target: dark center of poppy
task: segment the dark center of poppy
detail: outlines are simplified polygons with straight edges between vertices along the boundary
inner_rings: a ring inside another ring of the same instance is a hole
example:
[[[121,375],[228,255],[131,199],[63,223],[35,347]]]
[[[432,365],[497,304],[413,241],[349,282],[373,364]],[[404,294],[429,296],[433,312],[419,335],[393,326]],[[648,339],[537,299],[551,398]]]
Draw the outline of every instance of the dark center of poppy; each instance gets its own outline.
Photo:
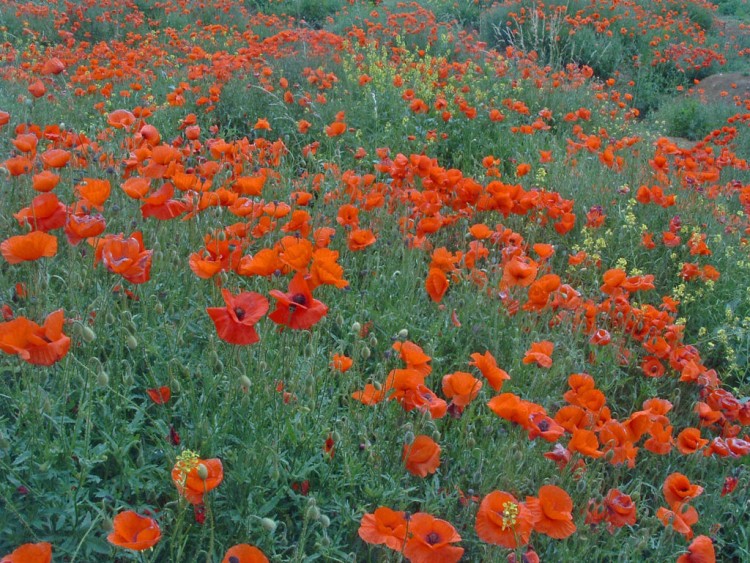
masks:
[[[440,542],[441,540],[440,535],[432,530],[426,537],[426,542],[430,545],[434,545]]]
[[[547,420],[543,420],[539,422],[538,427],[540,431],[544,432],[548,430],[549,428],[549,423]]]
[[[228,560],[229,562],[230,563],[240,563],[240,559],[238,557],[234,556],[230,556]]]
[[[297,305],[301,305],[305,306],[307,301],[306,295],[299,293],[292,295],[292,302]]]
[[[239,307],[235,307],[234,309],[235,315],[236,315],[238,320],[242,321],[245,317],[246,313],[243,308]]]

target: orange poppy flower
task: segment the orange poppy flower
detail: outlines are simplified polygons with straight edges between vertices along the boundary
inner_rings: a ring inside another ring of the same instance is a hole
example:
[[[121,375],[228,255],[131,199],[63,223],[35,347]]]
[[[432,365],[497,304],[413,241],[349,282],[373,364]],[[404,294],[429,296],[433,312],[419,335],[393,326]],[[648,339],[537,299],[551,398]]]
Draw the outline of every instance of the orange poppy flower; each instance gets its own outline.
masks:
[[[685,455],[695,453],[702,449],[707,445],[709,441],[701,438],[700,430],[697,428],[686,428],[677,435],[677,447],[680,452]]]
[[[22,227],[25,224],[30,226],[34,230],[47,232],[64,226],[67,218],[67,210],[64,204],[60,202],[56,194],[52,193],[42,193],[33,199],[31,205],[22,209],[13,215]]]
[[[440,464],[440,456],[441,448],[433,439],[425,435],[418,435],[411,444],[404,445],[402,458],[408,471],[414,475],[421,477],[425,477],[429,474],[435,473]]]
[[[277,301],[276,308],[269,316],[272,321],[278,324],[287,326],[292,329],[301,330],[309,329],[328,313],[328,306],[313,298],[308,282],[303,272],[297,272],[289,284],[287,294],[277,290],[271,290],[270,295]]]
[[[687,476],[678,472],[674,472],[666,478],[663,487],[663,492],[666,500],[672,506],[678,503],[682,503],[698,496],[704,491],[703,487],[691,483]]]
[[[546,485],[540,488],[537,498],[527,498],[527,506],[536,517],[534,521],[534,530],[555,539],[563,539],[573,534],[576,530],[572,515],[573,503],[569,495],[562,489],[553,485]]]
[[[0,243],[0,252],[6,261],[11,264],[17,264],[26,261],[33,261],[43,257],[51,257],[56,255],[58,246],[57,237],[41,231],[34,231],[23,235],[13,236]]]
[[[199,505],[203,503],[204,494],[216,488],[223,481],[223,467],[220,459],[216,458],[204,460],[198,457],[196,453],[186,449],[179,456],[171,473],[172,479],[180,495],[193,505]]]
[[[118,109],[109,113],[107,117],[108,124],[113,127],[119,129],[126,129],[135,123],[136,119],[132,112],[122,109]]]
[[[113,531],[107,537],[108,541],[114,545],[135,551],[142,551],[153,547],[161,538],[161,532],[157,522],[153,519],[128,510],[117,514],[113,520]]]
[[[48,192],[54,189],[60,181],[60,176],[57,175],[50,171],[46,170],[38,174],[35,174],[32,178],[32,188],[39,192]]]
[[[268,559],[262,551],[256,547],[246,544],[239,544],[232,547],[227,551],[222,560],[222,563],[268,563]]]
[[[448,278],[443,270],[436,268],[431,268],[428,273],[425,283],[425,288],[432,301],[438,303],[442,300],[449,287]]]
[[[460,560],[465,549],[450,544],[461,541],[461,537],[449,522],[435,518],[431,514],[421,513],[414,513],[409,520],[409,532],[410,536],[404,548],[403,555],[413,563],[454,563]]]
[[[359,401],[365,405],[372,406],[382,401],[385,397],[385,391],[375,388],[373,384],[368,383],[363,390],[352,393],[352,398]]]
[[[4,126],[8,124],[10,120],[10,115],[7,111],[0,110],[0,129]]]
[[[143,242],[142,233],[136,232],[126,239],[123,234],[109,235],[102,240],[96,241],[96,256],[95,263],[102,261],[110,272],[121,275],[125,279],[135,284],[146,283],[150,278],[150,270],[152,262],[153,250],[146,250]]]
[[[509,380],[510,376],[503,370],[497,366],[496,360],[490,352],[486,351],[483,355],[476,353],[471,354],[472,360],[469,365],[475,366],[488,381],[489,385],[496,391],[500,391],[505,380]]]
[[[106,223],[104,217],[99,214],[95,214],[72,212],[68,214],[64,230],[69,243],[74,246],[78,244],[85,239],[99,236],[103,233],[106,227]]]
[[[160,386],[162,387],[156,388],[147,389],[147,393],[153,402],[160,405],[165,404],[170,400],[171,396],[171,389],[167,386]]]
[[[226,307],[208,307],[206,311],[214,323],[219,337],[229,343],[239,345],[248,345],[258,342],[260,338],[254,326],[267,312],[269,308],[269,302],[264,296],[253,292],[242,292],[238,295],[234,295],[223,287],[222,294]]]
[[[7,322],[0,323],[0,350],[9,354],[16,354],[29,363],[36,365],[48,366],[62,359],[67,353],[70,347],[70,338],[62,332],[64,321],[64,313],[61,309],[50,314],[45,320],[44,324],[40,326],[26,318],[20,317]]]
[[[535,262],[528,258],[524,259],[515,255],[504,267],[501,286],[506,288],[516,286],[527,287],[532,284],[538,273],[538,268]]]
[[[417,409],[423,412],[429,412],[432,419],[439,419],[446,415],[448,406],[445,400],[441,399],[431,390],[423,384],[418,384],[410,396],[411,404]]]
[[[431,357],[424,353],[423,349],[416,344],[410,341],[395,342],[392,347],[394,350],[398,351],[402,360],[408,369],[416,370],[425,377],[431,373],[432,369],[429,364]]]
[[[33,97],[38,98],[44,96],[47,90],[45,86],[42,81],[38,79],[29,85],[27,90]]]
[[[353,366],[353,362],[352,358],[344,355],[338,354],[334,354],[332,358],[331,366],[336,370],[344,373],[349,370]]]
[[[529,364],[536,363],[539,367],[548,368],[552,367],[552,360],[551,355],[554,349],[554,344],[549,341],[533,342],[530,348],[526,353],[522,361],[525,364]]]
[[[475,529],[479,538],[484,542],[512,549],[528,543],[533,527],[533,516],[524,503],[519,503],[511,494],[501,491],[493,491],[482,500],[476,518]]]
[[[549,442],[556,442],[565,432],[565,428],[547,415],[541,412],[535,412],[530,414],[529,419],[530,423],[527,428],[529,435],[529,439],[534,439],[540,437]]]
[[[350,283],[342,278],[344,271],[342,266],[337,263],[339,252],[326,248],[318,248],[313,252],[310,270],[310,285],[312,290],[320,285],[333,285],[338,288],[346,288]]]
[[[350,232],[347,241],[347,246],[352,251],[360,251],[374,244],[377,240],[374,234],[368,229],[355,229]]]
[[[41,160],[45,168],[61,168],[65,167],[71,158],[70,152],[62,149],[49,149],[40,155]]]
[[[363,515],[358,532],[358,534],[362,540],[370,544],[383,544],[392,549],[400,552],[403,548],[406,540],[407,521],[404,512],[399,511],[395,511],[387,507],[379,507],[371,514],[368,513]]]
[[[470,373],[459,371],[443,376],[442,385],[443,393],[448,399],[452,399],[452,403],[460,407],[465,407],[476,398],[483,385],[481,381],[475,378]]]
[[[680,555],[675,563],[715,563],[716,559],[714,546],[711,538],[701,535],[695,538],[688,547],[688,553]]]
[[[608,493],[604,500],[604,507],[606,512],[605,519],[608,523],[609,530],[612,532],[613,528],[618,528],[626,525],[635,526],[637,516],[636,511],[636,507],[631,497],[621,492],[617,489],[611,489]]]
[[[30,543],[24,544],[15,549],[12,553],[4,556],[0,559],[0,563],[51,563],[52,559],[52,544],[45,542],[39,543]]]
[[[335,137],[341,135],[345,132],[347,128],[346,123],[340,121],[336,121],[325,127],[325,132],[328,137]]]
[[[687,503],[678,502],[673,505],[671,510],[661,506],[656,513],[657,518],[666,526],[671,524],[675,531],[685,536],[686,539],[691,539],[694,534],[691,526],[698,522],[699,516],[695,508],[686,504]]]

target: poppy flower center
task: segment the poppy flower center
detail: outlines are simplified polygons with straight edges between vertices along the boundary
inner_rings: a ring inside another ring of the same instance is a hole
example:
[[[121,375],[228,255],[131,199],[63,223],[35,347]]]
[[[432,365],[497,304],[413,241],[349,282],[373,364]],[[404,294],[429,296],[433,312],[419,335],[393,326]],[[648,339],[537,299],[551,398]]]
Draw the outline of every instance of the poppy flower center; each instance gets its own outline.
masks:
[[[236,314],[238,320],[242,321],[245,317],[246,313],[244,309],[240,307],[236,307],[234,308],[235,316]]]
[[[547,420],[543,420],[539,422],[538,427],[540,431],[545,432],[549,429],[549,423]]]
[[[427,535],[425,539],[428,544],[430,545],[434,545],[440,542],[441,538],[439,534],[433,531],[428,534]]]
[[[240,559],[238,557],[234,556],[230,556],[228,560],[229,562],[230,563],[240,563]]]
[[[306,295],[299,293],[292,295],[291,301],[295,304],[305,306],[307,301]]]

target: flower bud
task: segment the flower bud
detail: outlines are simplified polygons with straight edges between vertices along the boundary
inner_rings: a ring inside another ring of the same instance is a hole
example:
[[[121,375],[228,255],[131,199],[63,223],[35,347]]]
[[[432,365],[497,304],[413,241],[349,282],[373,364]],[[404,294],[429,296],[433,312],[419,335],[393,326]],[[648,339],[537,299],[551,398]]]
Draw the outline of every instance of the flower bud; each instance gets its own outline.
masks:
[[[136,338],[131,334],[128,334],[128,335],[125,340],[125,344],[129,349],[134,350],[138,348],[138,342]]]
[[[320,518],[320,522],[323,528],[327,528],[330,526],[331,522],[329,517],[325,515],[321,515]]]
[[[98,372],[97,377],[97,381],[98,385],[104,387],[108,386],[109,382],[109,377],[107,373],[108,372],[101,370],[103,371]]]
[[[261,526],[268,532],[272,534],[274,533],[277,527],[277,523],[273,520],[269,518],[266,517],[261,519]]]
[[[351,328],[352,332],[358,335],[361,330],[361,325],[360,323],[355,321],[352,325]]]
[[[239,382],[241,390],[246,393],[248,392],[252,384],[251,380],[245,375],[243,375],[239,378]]]
[[[320,519],[321,515],[319,508],[315,504],[311,504],[308,508],[305,515],[307,519],[317,521]]]
[[[405,329],[401,329],[398,333],[398,337],[403,340],[407,339],[408,337],[408,329],[404,328]]]
[[[96,338],[96,334],[91,328],[87,326],[83,326],[81,330],[81,336],[84,341],[88,343],[93,342]]]
[[[200,479],[205,481],[208,477],[208,470],[206,466],[202,463],[197,465],[196,472],[197,474]]]

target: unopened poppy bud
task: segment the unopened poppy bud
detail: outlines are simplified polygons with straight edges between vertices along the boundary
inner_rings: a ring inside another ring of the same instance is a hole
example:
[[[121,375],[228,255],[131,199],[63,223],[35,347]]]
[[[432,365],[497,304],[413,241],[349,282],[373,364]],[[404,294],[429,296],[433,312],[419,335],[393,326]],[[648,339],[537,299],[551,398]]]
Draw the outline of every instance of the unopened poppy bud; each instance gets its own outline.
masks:
[[[408,338],[408,329],[404,328],[405,329],[401,329],[398,333],[398,337],[403,340],[406,340],[404,339]]]
[[[323,528],[327,528],[330,526],[331,522],[329,517],[325,515],[321,515],[320,518],[320,522]]]
[[[378,345],[378,341],[375,335],[371,335],[369,341],[369,345],[373,347],[377,347]]]
[[[361,354],[364,359],[366,359],[370,357],[371,355],[370,347],[364,346],[361,351]]]
[[[268,367],[266,362],[265,361],[261,361],[259,364],[259,367],[260,371],[265,371],[267,368]]]
[[[360,323],[355,321],[352,325],[351,328],[352,332],[358,334],[361,330],[361,325]]]
[[[342,316],[339,314],[338,314],[335,319],[337,326],[341,326],[344,324],[344,320]]]
[[[407,431],[404,435],[404,439],[405,443],[409,444],[413,443],[415,439],[415,434],[411,431]]]
[[[277,523],[273,520],[269,518],[266,517],[261,519],[261,526],[268,532],[272,534],[274,533],[277,527]]]
[[[111,313],[107,313],[105,317],[106,324],[111,325],[115,324],[115,317]]]
[[[434,430],[432,433],[432,439],[436,442],[438,442],[440,440],[441,436],[441,434],[439,430]]]
[[[93,342],[96,338],[96,334],[90,327],[84,326],[81,331],[81,336],[84,341],[88,343]]]
[[[203,463],[197,465],[196,472],[197,474],[200,479],[205,481],[208,477],[208,469]]]
[[[247,393],[248,392],[250,388],[252,383],[250,379],[245,375],[242,375],[239,379],[240,387],[242,391]]]
[[[306,512],[306,518],[310,520],[317,521],[320,519],[321,515],[319,508],[315,504],[311,504],[308,508]]]
[[[130,334],[125,338],[125,343],[128,348],[132,350],[134,350],[138,348],[138,342],[136,338],[131,334]]]
[[[164,307],[162,303],[161,302],[157,302],[154,307],[155,312],[158,314],[163,314],[164,312]]]
[[[108,386],[109,382],[109,377],[106,371],[100,371],[97,375],[97,381],[98,385],[104,387]]]

